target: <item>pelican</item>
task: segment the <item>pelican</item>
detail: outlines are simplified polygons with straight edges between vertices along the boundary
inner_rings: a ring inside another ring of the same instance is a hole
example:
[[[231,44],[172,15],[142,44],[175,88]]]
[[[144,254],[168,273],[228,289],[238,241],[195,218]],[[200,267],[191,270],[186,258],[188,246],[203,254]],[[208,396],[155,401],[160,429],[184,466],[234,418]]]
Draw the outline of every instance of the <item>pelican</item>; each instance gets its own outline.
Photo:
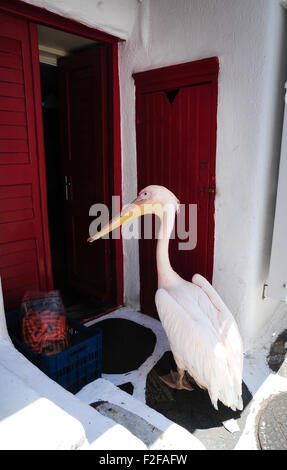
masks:
[[[234,410],[243,408],[242,390],[243,348],[238,327],[231,313],[211,284],[199,274],[194,274],[191,282],[183,279],[172,269],[168,254],[169,241],[174,224],[179,205],[179,201],[171,191],[162,186],[150,185],[140,191],[137,198],[98,232],[87,240],[91,242],[100,238],[129,220],[147,214],[156,214],[161,220],[156,251],[158,286],[155,297],[155,301],[159,317],[166,333],[177,368],[177,372],[171,371],[169,375],[160,378],[169,386],[178,389],[193,390],[190,380],[191,377],[200,388],[207,390],[213,406],[218,410],[218,400],[228,407]]]

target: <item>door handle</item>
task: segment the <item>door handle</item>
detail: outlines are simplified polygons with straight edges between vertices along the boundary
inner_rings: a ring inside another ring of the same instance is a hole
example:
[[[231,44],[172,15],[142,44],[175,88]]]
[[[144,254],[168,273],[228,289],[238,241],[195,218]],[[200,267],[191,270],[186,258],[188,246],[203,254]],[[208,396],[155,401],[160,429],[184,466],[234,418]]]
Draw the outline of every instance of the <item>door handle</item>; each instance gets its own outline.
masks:
[[[208,194],[216,193],[216,187],[214,186],[205,186],[198,192],[203,193],[210,193]]]
[[[70,200],[70,195],[71,181],[70,176],[66,176],[64,177],[65,179],[65,197],[66,201]]]

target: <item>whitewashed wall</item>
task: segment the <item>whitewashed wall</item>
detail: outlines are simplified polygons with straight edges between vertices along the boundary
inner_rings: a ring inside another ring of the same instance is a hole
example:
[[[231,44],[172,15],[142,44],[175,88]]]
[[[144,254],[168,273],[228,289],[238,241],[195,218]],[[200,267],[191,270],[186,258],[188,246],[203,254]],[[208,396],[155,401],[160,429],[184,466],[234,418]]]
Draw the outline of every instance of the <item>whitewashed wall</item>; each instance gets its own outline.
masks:
[[[29,3],[41,7],[65,17],[73,19],[86,25],[100,30],[124,39],[129,37],[133,28],[137,12],[138,4],[138,0],[23,0]]]
[[[251,345],[266,322],[273,317],[275,311],[282,306],[271,300],[262,300],[263,285],[267,278],[272,234],[283,112],[284,82],[287,78],[284,46],[286,42],[286,13],[277,0],[134,0],[79,1],[74,0],[30,0],[30,2],[128,40],[120,45],[120,72],[122,123],[123,177],[123,197],[124,203],[133,198],[137,192],[134,84],[131,75],[136,72],[218,55],[220,63],[218,117],[217,158],[216,173],[218,193],[216,197],[214,271],[213,284],[237,318],[246,346]],[[125,265],[125,300],[128,305],[139,308],[139,279],[137,242],[128,241],[124,243]]]
[[[279,173],[274,224],[269,272],[266,288],[266,295],[269,297],[287,302],[287,252],[286,248],[287,234],[287,215],[286,199],[287,162],[287,91],[285,97],[285,105],[284,118],[280,159]],[[285,87],[287,87],[287,83],[286,81]]]

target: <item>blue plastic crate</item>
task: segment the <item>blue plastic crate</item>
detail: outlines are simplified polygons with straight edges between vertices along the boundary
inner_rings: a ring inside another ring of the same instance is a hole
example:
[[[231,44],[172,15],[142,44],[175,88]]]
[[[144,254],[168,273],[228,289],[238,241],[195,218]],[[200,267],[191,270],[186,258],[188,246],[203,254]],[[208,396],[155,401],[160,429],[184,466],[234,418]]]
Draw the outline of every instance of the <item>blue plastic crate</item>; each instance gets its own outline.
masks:
[[[92,330],[71,319],[67,318],[70,336],[71,347],[57,354],[49,356],[42,354],[37,354],[30,349],[27,345],[20,340],[21,336],[21,329],[17,311],[14,311],[6,313],[6,319],[8,331],[12,341],[17,350],[23,354],[28,359],[48,376],[66,389],[73,393],[77,393],[82,387],[101,376],[102,362],[102,331],[98,328],[93,328]]]

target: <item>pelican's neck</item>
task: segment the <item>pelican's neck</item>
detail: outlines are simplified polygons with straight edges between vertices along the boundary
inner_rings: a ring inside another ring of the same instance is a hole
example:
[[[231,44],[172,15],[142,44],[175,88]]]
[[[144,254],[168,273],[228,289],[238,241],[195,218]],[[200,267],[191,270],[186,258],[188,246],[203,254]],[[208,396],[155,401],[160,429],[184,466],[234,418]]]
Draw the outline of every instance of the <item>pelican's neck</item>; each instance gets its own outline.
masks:
[[[158,277],[158,287],[167,287],[172,279],[174,277],[175,273],[171,266],[169,258],[169,240],[174,226],[175,220],[175,207],[172,205],[168,205],[170,206],[164,208],[163,214],[161,218],[161,222],[158,239],[156,252],[156,256]]]

